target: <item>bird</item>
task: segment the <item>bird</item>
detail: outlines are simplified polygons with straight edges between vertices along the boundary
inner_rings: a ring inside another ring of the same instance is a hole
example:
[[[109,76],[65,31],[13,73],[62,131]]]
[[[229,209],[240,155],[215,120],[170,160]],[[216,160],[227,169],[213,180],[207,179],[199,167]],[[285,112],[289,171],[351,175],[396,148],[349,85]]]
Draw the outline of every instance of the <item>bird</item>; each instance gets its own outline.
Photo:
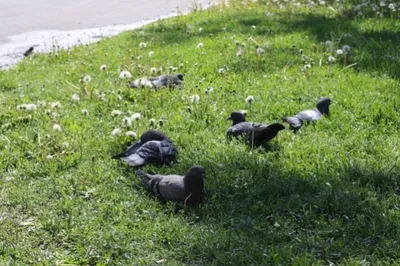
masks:
[[[165,201],[170,201],[183,202],[185,206],[188,205],[197,205],[203,202],[205,193],[204,188],[204,182],[206,171],[201,165],[195,165],[189,169],[185,176],[177,175],[170,175],[150,174],[140,170],[135,172],[142,180],[148,189],[156,196]]]
[[[26,57],[30,55],[34,50],[35,47],[39,45],[34,45],[30,47],[24,52],[24,56]]]
[[[181,85],[183,80],[183,74],[178,73],[180,74],[172,75],[166,74],[151,78],[143,78],[137,79],[134,81],[130,83],[130,87],[133,88],[154,87],[152,88],[158,89],[162,87],[165,87],[174,88]]]
[[[149,163],[158,165],[165,164],[171,164],[176,159],[177,150],[172,141],[163,133],[159,131],[155,130],[148,130],[141,135],[140,140],[133,143],[123,152],[112,157],[114,159],[120,159],[124,161],[130,165],[136,167],[145,165]]]
[[[282,117],[282,120],[290,125],[290,128],[295,132],[299,130],[302,126],[304,121],[308,121],[308,122],[312,121],[314,122],[320,119],[324,114],[328,116],[329,116],[329,107],[331,103],[331,99],[326,97],[320,99],[315,106],[317,107],[311,110],[304,110],[293,116],[289,117]]]
[[[286,128],[282,124],[278,123],[274,123],[270,125],[260,123],[246,122],[244,114],[240,111],[233,111],[227,119],[228,120],[232,120],[233,122],[232,126],[226,131],[226,134],[229,138],[234,137],[239,137],[244,136],[249,143],[250,144],[259,145],[263,143],[263,142],[267,142],[271,140],[277,136],[278,132]]]

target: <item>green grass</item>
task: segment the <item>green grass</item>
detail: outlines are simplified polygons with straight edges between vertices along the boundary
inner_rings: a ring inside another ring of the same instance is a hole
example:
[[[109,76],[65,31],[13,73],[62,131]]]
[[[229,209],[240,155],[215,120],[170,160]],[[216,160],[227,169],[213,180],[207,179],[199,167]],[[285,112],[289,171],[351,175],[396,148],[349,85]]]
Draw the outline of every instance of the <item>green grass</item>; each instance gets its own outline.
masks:
[[[400,23],[397,13],[385,11],[383,18],[367,12],[362,16],[352,16],[349,4],[343,9],[335,2],[309,9],[306,5],[278,7],[261,3],[237,3],[160,21],[133,32],[128,32],[92,45],[57,51],[47,55],[35,55],[7,71],[0,71],[0,168],[0,265],[154,265],[163,258],[165,265],[357,265],[400,265],[400,202],[396,190],[400,180],[400,63]],[[127,164],[110,158],[132,141],[124,133],[129,129],[140,134],[149,128],[150,118],[167,120],[161,129],[174,140],[180,152],[178,162],[171,167],[146,166],[145,169],[165,173],[184,173],[192,164],[202,164],[207,170],[206,185],[208,200],[200,210],[189,209],[177,211],[174,204],[163,204],[149,194]],[[247,109],[249,121],[270,123],[314,105],[321,96],[332,97],[331,116],[305,127],[297,134],[284,129],[267,149],[248,150],[246,146],[236,142],[226,143],[225,132],[230,125],[225,119],[232,110]],[[134,77],[149,76],[151,67],[162,67],[167,74],[171,65],[185,75],[184,88],[180,90],[132,90],[119,75],[121,70],[129,70]],[[139,111],[144,117],[129,128],[121,127],[122,118]],[[47,101],[34,111],[17,110],[17,105]],[[235,40],[246,44],[244,57],[238,58]],[[336,56],[336,49],[349,44],[352,50],[345,56]],[[265,47],[266,54],[259,56],[255,53],[255,44]],[[328,40],[333,42],[334,52],[327,51],[324,44]],[[189,97],[196,94],[202,99],[197,103],[190,103]],[[84,75],[90,75],[91,80],[87,85],[79,82]],[[121,136],[111,135],[113,128],[122,128]],[[121,110],[125,114],[115,117],[111,116],[112,110]],[[246,105],[245,98],[254,95],[254,104]],[[53,109],[50,103],[59,101],[63,107]],[[327,64],[329,55],[337,58],[333,64]],[[55,123],[61,126],[62,132],[52,130]],[[139,42],[147,42],[147,48],[139,49]],[[79,94],[80,101],[71,100],[72,94]],[[88,116],[81,114],[82,108],[90,111]],[[213,87],[215,91],[205,94],[207,87]],[[102,63],[107,65],[106,71],[99,70]],[[153,58],[147,55],[154,50]]]

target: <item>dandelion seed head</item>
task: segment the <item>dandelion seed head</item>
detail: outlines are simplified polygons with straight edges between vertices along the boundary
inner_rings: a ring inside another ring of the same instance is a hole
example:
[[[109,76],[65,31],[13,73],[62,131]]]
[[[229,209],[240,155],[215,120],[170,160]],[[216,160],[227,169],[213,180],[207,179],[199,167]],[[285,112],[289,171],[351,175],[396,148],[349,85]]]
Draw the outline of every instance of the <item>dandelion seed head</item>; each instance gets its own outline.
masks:
[[[47,159],[51,160],[51,159],[55,158],[51,155],[47,155],[46,158]]]
[[[254,101],[254,96],[253,96],[249,95],[251,96],[246,97],[245,102],[248,104],[252,104]]]
[[[89,111],[86,109],[82,109],[81,112],[83,115],[88,116],[89,115]]]
[[[260,55],[265,54],[265,50],[263,48],[259,47],[257,47],[256,50],[257,55]]]
[[[142,50],[143,49],[147,47],[147,43],[143,42],[140,42],[139,46]]]
[[[124,113],[122,111],[118,110],[113,110],[111,113],[111,115],[115,117],[116,116],[122,115]]]
[[[114,136],[120,136],[121,132],[121,129],[117,128],[116,128],[112,130],[111,134]]]
[[[336,61],[336,58],[332,56],[329,56],[328,58],[328,62],[332,63]]]
[[[133,131],[127,131],[125,134],[125,135],[134,139],[135,141],[137,138],[137,133]]]
[[[62,130],[60,125],[58,124],[54,124],[53,126],[53,130],[56,131],[61,132]]]
[[[201,42],[197,44],[197,48],[201,48],[205,45]]]
[[[51,108],[58,109],[62,107],[63,106],[59,103],[61,102],[52,102],[51,104]]]
[[[105,71],[107,67],[104,63],[103,65],[100,66],[100,70],[103,71]]]
[[[256,29],[256,26],[254,25],[251,26],[252,29]]]
[[[342,55],[343,54],[343,50],[342,49],[338,49],[336,52],[337,55]]]
[[[82,80],[83,80],[83,82],[87,84],[88,83],[91,81],[91,77],[89,75],[85,75]]]
[[[151,118],[150,120],[149,118],[148,124],[149,122],[149,126],[154,127],[156,122],[155,119]]]
[[[128,79],[132,77],[131,73],[129,71],[123,70],[125,71],[121,71],[119,75],[119,78],[122,79]]]
[[[304,67],[305,71],[306,70],[311,68],[311,64],[305,64]]]
[[[80,101],[80,98],[78,94],[73,94],[71,97],[72,100],[76,101]]]
[[[131,117],[132,120],[135,121],[142,119],[141,118],[141,113],[134,113]]]
[[[200,27],[198,30],[200,32],[204,31],[202,30],[204,29]]]
[[[157,72],[157,68],[153,67],[150,68],[150,73],[152,74],[156,74]]]
[[[154,55],[154,51],[150,51],[148,54],[149,57],[153,57]]]
[[[225,71],[225,68],[219,68],[218,71],[219,74],[221,74],[225,73],[226,69]]]
[[[37,103],[39,107],[43,107],[46,106],[46,101],[42,100],[43,101],[38,101]]]
[[[122,122],[122,126],[125,127],[130,127],[132,125],[132,121],[130,117],[124,117]]]
[[[196,94],[194,95],[193,95],[189,97],[191,103],[195,103],[200,101],[200,96]]]
[[[343,51],[346,55],[351,49],[352,48],[348,45],[344,45],[342,48]]]

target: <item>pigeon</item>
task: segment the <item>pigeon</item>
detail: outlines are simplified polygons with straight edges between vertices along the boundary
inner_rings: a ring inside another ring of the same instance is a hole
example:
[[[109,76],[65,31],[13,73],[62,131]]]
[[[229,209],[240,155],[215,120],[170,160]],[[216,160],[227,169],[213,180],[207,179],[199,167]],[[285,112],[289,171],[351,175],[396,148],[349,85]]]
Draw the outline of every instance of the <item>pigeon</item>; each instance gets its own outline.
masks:
[[[172,141],[164,134],[156,130],[149,130],[141,135],[140,140],[135,142],[128,147],[125,151],[112,157],[114,159],[120,159],[126,162],[132,166],[142,166],[149,163],[154,164],[171,164],[171,162],[175,161],[175,157],[177,153],[177,150]]]
[[[295,115],[290,117],[282,117],[282,120],[287,123],[290,124],[290,128],[295,131],[295,132],[299,130],[303,124],[304,121],[309,121],[307,122],[319,120],[325,113],[328,117],[329,115],[329,107],[331,103],[331,99],[326,97],[321,99],[313,110],[306,110],[302,111]]]
[[[185,206],[188,205],[198,205],[204,201],[204,186],[205,170],[202,166],[196,165],[191,167],[185,176],[177,175],[170,175],[148,174],[141,170],[136,171],[136,173],[142,180],[149,190],[150,189],[154,195],[166,201],[172,201],[183,202]]]
[[[181,85],[183,80],[183,76],[182,74],[170,75],[166,74],[168,75],[160,75],[160,76],[147,79],[145,78],[138,79],[130,83],[130,87],[133,88],[154,87],[152,88],[158,89],[162,87],[165,87],[174,88]]]
[[[233,125],[228,129],[226,133],[228,137],[236,137],[245,136],[250,144],[259,145],[263,143],[271,140],[277,136],[278,132],[284,129],[283,125],[279,123],[275,123],[270,125],[258,123],[248,122],[245,121],[245,117],[243,113],[239,111],[233,111],[227,120],[233,120]]]

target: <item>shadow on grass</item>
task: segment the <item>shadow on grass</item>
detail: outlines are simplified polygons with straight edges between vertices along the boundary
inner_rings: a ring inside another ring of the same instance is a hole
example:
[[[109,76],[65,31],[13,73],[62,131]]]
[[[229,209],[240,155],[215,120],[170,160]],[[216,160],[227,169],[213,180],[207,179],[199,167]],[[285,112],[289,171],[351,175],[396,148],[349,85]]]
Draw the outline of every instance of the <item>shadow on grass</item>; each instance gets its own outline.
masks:
[[[263,262],[268,264],[292,265],[304,259],[309,263],[316,259],[338,263],[355,256],[367,257],[379,254],[379,258],[397,259],[400,249],[396,244],[400,234],[397,217],[393,212],[396,208],[396,182],[400,173],[400,169],[394,168],[383,171],[362,169],[355,166],[337,170],[341,177],[336,179],[323,173],[319,176],[310,176],[306,173],[299,173],[283,170],[286,166],[263,165],[241,157],[232,158],[232,164],[224,167],[228,178],[213,179],[215,184],[207,187],[214,189],[208,191],[209,198],[201,213],[202,218],[200,222],[205,224],[212,231],[211,236],[199,239],[192,247],[193,258],[183,259],[183,263],[197,261],[201,264],[233,264],[240,265]],[[221,172],[204,162],[211,175]]]
[[[356,69],[371,72],[378,72],[387,74],[393,77],[400,78],[399,50],[400,36],[400,27],[394,27],[385,29],[368,25],[374,23],[366,19],[354,17],[350,18],[346,18],[343,14],[338,14],[336,17],[332,18],[316,14],[304,14],[288,13],[282,12],[282,15],[270,18],[266,18],[264,13],[250,13],[245,10],[238,10],[227,15],[213,18],[209,16],[198,23],[197,27],[204,27],[203,32],[192,31],[188,32],[188,27],[186,21],[179,17],[172,20],[174,24],[163,22],[159,22],[149,27],[150,36],[153,38],[155,33],[161,42],[168,44],[181,43],[187,42],[194,38],[203,37],[209,37],[213,38],[224,34],[225,30],[246,38],[249,36],[277,36],[303,32],[306,35],[312,40],[316,40],[316,45],[320,45],[320,43],[330,40],[338,44],[338,49],[345,45],[349,45],[353,48],[348,55],[346,65],[357,63]],[[389,18],[383,18],[389,25],[397,22]],[[256,26],[256,30],[249,32],[249,28],[253,25]]]

